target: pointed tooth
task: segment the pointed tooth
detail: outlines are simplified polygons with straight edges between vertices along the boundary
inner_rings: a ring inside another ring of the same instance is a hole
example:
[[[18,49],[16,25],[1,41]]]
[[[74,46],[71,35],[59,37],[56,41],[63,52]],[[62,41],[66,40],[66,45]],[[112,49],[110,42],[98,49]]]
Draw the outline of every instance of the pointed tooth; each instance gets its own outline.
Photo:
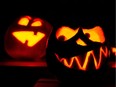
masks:
[[[73,67],[75,68],[79,67],[78,66],[76,59],[78,57],[74,56],[73,59]]]
[[[62,64],[67,65],[68,63],[67,59],[65,58],[61,58],[61,63],[64,63]]]
[[[65,58],[64,57],[63,64],[69,68],[73,68],[72,67],[74,61],[74,58],[71,58],[68,60]]]

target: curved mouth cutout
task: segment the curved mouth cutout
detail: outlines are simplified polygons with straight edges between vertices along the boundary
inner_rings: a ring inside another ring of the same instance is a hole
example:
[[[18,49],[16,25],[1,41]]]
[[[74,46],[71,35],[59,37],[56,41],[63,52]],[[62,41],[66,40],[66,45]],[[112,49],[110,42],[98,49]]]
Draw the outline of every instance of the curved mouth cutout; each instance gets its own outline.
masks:
[[[100,47],[99,49],[99,53],[95,54],[96,50],[92,50],[87,52],[84,56],[73,56],[69,58],[62,57],[61,58],[59,54],[55,53],[55,55],[59,62],[60,62],[65,66],[69,68],[75,68],[75,67],[80,70],[86,71],[88,69],[90,62],[94,62],[92,63],[93,65],[91,66],[95,68],[93,69],[97,69],[96,70],[100,68],[101,66],[101,64],[103,60],[103,55],[106,59],[108,57],[109,51],[108,53],[108,48],[106,47],[102,48],[104,47]],[[93,61],[90,61],[91,60]]]

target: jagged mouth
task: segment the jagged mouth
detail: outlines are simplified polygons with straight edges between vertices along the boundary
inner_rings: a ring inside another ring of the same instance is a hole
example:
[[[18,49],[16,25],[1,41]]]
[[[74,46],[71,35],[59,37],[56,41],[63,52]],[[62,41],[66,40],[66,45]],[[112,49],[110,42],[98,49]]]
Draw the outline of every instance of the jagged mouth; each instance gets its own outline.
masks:
[[[76,64],[76,66],[79,70],[83,70],[83,71],[87,70],[89,64],[90,58],[93,58],[94,65],[96,70],[100,68],[103,58],[102,57],[103,55],[106,59],[107,58],[109,53],[108,54],[108,49],[106,46],[103,50],[103,47],[100,47],[99,52],[99,54],[98,59],[96,55],[95,57],[94,50],[90,51],[87,52],[84,59],[83,64],[82,62],[81,60],[80,62],[81,58],[80,56],[74,56],[69,59],[67,58],[61,58],[56,52],[55,55],[59,62],[60,62],[65,66],[69,68],[74,68],[74,64]],[[93,57],[90,57],[91,56]]]
[[[13,32],[12,35],[18,40],[22,43],[27,45],[28,47],[32,47],[36,44],[43,38],[45,37],[45,34],[41,32],[25,31],[15,31],[17,32]]]

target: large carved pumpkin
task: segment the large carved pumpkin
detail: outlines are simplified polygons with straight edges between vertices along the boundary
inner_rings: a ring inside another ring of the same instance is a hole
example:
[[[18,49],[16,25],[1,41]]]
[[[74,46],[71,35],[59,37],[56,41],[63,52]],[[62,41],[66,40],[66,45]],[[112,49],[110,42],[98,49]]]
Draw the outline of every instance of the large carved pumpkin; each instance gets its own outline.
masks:
[[[55,31],[53,31],[50,37],[48,45],[46,58],[49,69],[56,75],[59,80],[64,81],[72,81],[77,80],[75,81],[79,84],[80,82],[87,81],[91,83],[93,81],[97,83],[96,81],[100,82],[101,81],[104,79],[105,74],[107,70],[107,60],[109,56],[109,49],[106,44],[106,40],[105,35],[102,29],[103,28],[99,26],[95,26],[93,27],[88,29],[80,27],[75,29],[70,28],[72,27],[66,26],[62,26]]]
[[[8,54],[9,55],[16,60],[28,60],[35,61],[33,60],[39,61],[43,59],[46,53],[47,42],[49,37],[52,30],[52,26],[46,21],[42,19],[35,17],[27,16],[23,16],[19,18],[18,18],[8,29],[5,35],[5,49]]]

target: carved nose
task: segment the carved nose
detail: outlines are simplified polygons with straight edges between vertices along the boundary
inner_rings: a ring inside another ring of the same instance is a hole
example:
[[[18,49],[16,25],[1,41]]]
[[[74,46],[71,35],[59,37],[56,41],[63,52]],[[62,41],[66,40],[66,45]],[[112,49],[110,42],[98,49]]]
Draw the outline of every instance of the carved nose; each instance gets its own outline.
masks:
[[[79,33],[81,37],[76,40],[76,43],[79,45],[83,46],[87,46],[86,42],[83,42],[87,40],[83,39],[83,37],[85,37],[90,38],[90,34],[89,33],[85,33],[85,35],[81,27],[79,29]]]
[[[76,42],[77,44],[83,46],[87,46],[87,45],[84,41],[79,38],[76,40]]]

